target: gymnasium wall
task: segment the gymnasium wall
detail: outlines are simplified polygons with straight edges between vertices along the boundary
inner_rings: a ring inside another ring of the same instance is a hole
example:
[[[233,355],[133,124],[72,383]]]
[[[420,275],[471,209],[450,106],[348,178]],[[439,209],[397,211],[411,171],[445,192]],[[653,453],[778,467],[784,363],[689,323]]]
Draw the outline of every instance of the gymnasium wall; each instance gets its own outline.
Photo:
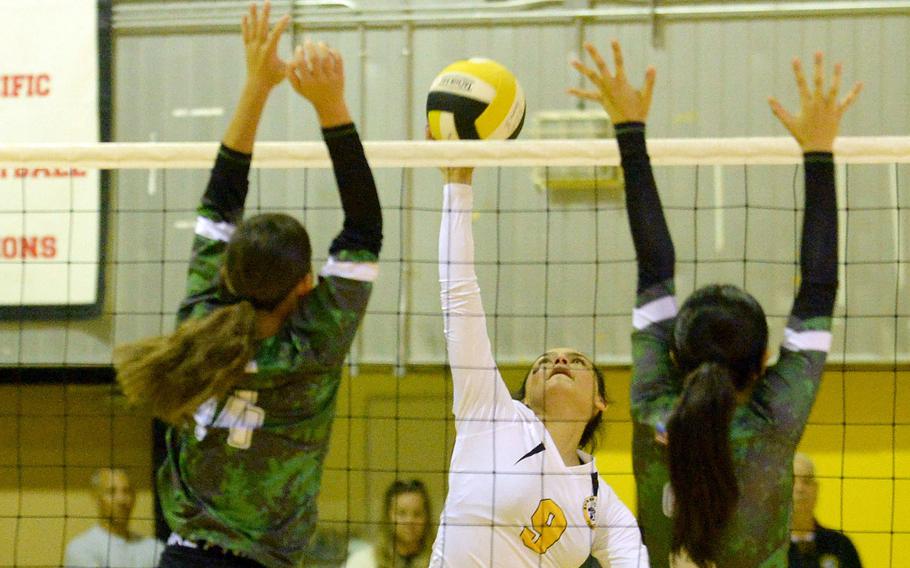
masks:
[[[530,109],[524,138],[534,138],[533,115],[539,110],[576,108],[563,89],[579,81],[566,62],[584,38],[604,47],[613,36],[623,41],[629,73],[640,77],[646,62],[658,66],[658,82],[648,132],[657,137],[783,136],[764,99],[773,92],[790,105],[796,103],[789,59],[821,49],[846,65],[846,83],[862,78],[867,88],[843,122],[844,135],[894,135],[910,133],[910,17],[899,11],[849,11],[845,15],[735,16],[731,12],[752,2],[726,2],[727,16],[667,18],[565,17],[528,21],[519,9],[482,22],[347,25],[307,24],[307,14],[325,15],[314,9],[299,16],[295,41],[305,32],[339,46],[347,61],[347,98],[366,140],[422,138],[424,93],[436,72],[453,59],[474,55],[490,55],[508,64],[522,81]],[[486,302],[499,308],[497,342],[500,361],[527,361],[548,344],[573,344],[595,354],[600,361],[627,363],[629,346],[621,332],[632,296],[634,263],[619,192],[544,192],[533,186],[528,168],[477,173],[477,242],[480,276]],[[195,207],[206,180],[206,172],[123,170],[113,178],[106,275],[105,315],[91,320],[0,323],[0,364],[109,363],[111,344],[170,329],[182,293]],[[244,77],[242,48],[233,13],[214,1],[183,4],[132,1],[115,4],[115,141],[213,141],[222,136]],[[696,285],[690,262],[696,255],[702,267],[698,284],[714,279],[744,283],[764,302],[778,330],[793,295],[793,267],[721,262],[730,258],[791,260],[794,256],[794,219],[789,213],[750,212],[746,244],[741,238],[745,218],[739,204],[794,208],[794,168],[705,167],[659,169],[658,178],[668,212],[680,259],[680,290],[684,293]],[[437,171],[376,171],[386,218],[386,237],[381,277],[354,358],[367,363],[440,363],[443,359],[435,270],[440,180]],[[842,204],[852,207],[848,244],[841,253],[852,264],[837,306],[841,315],[850,304],[849,360],[893,360],[894,344],[910,359],[910,320],[886,321],[878,316],[908,311],[910,240],[895,237],[910,234],[910,191],[900,185],[910,174],[908,167],[856,166],[840,172]],[[315,252],[323,254],[341,222],[332,180],[326,171],[254,171],[249,207],[311,208],[304,219],[314,237]],[[259,140],[317,140],[318,131],[309,106],[283,84],[272,96],[259,131]],[[561,13],[582,14],[584,8],[640,7],[641,2],[565,2]],[[137,12],[168,19],[168,28],[143,29],[127,26],[128,15]],[[583,263],[559,279],[539,262],[545,260]],[[520,265],[496,275],[497,251]],[[595,302],[601,315],[596,328],[571,314],[589,314]],[[428,13],[434,2],[410,2],[414,14]],[[845,344],[843,326],[837,323],[835,358]],[[369,3],[377,9],[406,6],[389,1]],[[551,231],[545,239],[542,220],[548,208]],[[671,6],[696,8],[705,3],[669,2]],[[721,216],[710,212],[715,207],[730,207]],[[281,49],[289,51],[292,37],[285,37]],[[208,9],[214,16],[190,20]],[[403,308],[413,315],[403,319],[396,313]],[[403,266],[396,261],[402,257],[416,262]],[[892,260],[905,259],[901,272]]]

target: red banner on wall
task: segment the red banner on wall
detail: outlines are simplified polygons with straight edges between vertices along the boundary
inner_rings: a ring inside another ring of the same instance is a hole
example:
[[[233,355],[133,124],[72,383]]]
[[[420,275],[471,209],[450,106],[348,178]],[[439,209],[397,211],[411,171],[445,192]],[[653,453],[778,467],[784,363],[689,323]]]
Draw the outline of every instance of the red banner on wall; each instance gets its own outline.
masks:
[[[94,143],[100,141],[99,98],[99,12],[97,0],[0,0],[0,119],[0,143]],[[0,306],[53,307],[94,306],[100,301],[101,177],[98,171],[73,168],[39,168],[0,163]]]

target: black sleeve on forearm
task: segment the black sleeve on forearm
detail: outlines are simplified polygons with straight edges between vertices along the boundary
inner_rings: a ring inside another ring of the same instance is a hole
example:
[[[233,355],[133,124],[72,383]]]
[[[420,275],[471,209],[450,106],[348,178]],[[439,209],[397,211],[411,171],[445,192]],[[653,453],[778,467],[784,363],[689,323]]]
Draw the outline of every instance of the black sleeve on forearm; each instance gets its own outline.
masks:
[[[353,123],[323,130],[323,135],[331,158],[345,217],[342,231],[335,239],[330,248],[330,254],[335,254],[342,250],[366,250],[378,255],[382,245],[382,214],[376,187],[373,176],[356,129]]]
[[[675,252],[658,193],[645,143],[645,124],[638,122],[616,124],[616,136],[619,146],[625,182],[626,206],[638,264],[638,292],[643,292],[654,285],[665,281],[673,277],[675,266]]]
[[[251,155],[233,150],[222,144],[219,150],[202,202],[203,206],[213,210],[229,223],[237,224],[242,220],[245,201],[248,190],[248,175],[250,167]]]
[[[794,303],[793,314],[801,319],[819,316],[830,316],[833,311],[838,285],[838,222],[833,154],[825,152],[811,152],[804,155],[805,175],[805,207],[800,254],[801,279],[798,293]]]

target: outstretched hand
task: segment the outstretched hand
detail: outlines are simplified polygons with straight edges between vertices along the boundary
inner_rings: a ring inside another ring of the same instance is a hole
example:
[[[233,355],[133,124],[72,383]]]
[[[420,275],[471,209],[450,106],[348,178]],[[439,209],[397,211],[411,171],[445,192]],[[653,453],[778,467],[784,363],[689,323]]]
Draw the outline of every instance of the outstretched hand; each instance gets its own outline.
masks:
[[[246,55],[247,73],[247,81],[259,88],[267,91],[278,85],[285,77],[286,62],[277,55],[277,46],[282,34],[287,27],[290,20],[290,15],[283,16],[275,25],[273,29],[269,32],[269,21],[271,8],[269,0],[265,0],[260,16],[256,4],[252,3],[249,8],[249,13],[242,18],[241,26]]]
[[[468,185],[472,184],[474,167],[441,167],[440,170],[443,175],[445,184],[455,183]],[[426,124],[425,129],[425,139],[429,141],[434,140],[430,127]]]
[[[585,43],[584,47],[594,61],[598,70],[593,70],[577,59],[571,62],[572,66],[590,80],[597,90],[589,90],[572,88],[567,91],[576,97],[600,103],[609,115],[613,124],[628,122],[645,122],[650,108],[656,74],[654,67],[648,67],[643,88],[638,90],[631,86],[627,80],[621,47],[617,40],[611,42],[614,58],[615,73],[611,74],[599,51],[590,43]]]
[[[826,91],[822,52],[817,52],[814,57],[814,90],[810,91],[799,59],[795,57],[792,64],[800,97],[800,113],[796,116],[791,115],[774,96],[768,99],[772,111],[797,141],[804,152],[831,152],[838,130],[842,115],[857,98],[863,87],[862,83],[857,82],[846,96],[839,102],[838,97],[842,73],[841,63],[835,65],[832,85]]]
[[[294,57],[287,67],[286,72],[290,83],[295,91],[312,103],[320,119],[321,126],[325,128],[350,122],[350,118],[344,97],[344,67],[342,57],[336,49],[330,48],[323,42],[315,43],[307,39],[305,44],[296,48]]]

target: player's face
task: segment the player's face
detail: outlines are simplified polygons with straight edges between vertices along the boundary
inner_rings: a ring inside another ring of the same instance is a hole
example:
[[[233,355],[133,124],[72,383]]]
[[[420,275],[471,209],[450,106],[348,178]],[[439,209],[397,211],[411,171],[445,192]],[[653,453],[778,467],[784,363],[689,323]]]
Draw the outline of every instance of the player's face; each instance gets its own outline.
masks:
[[[116,524],[127,524],[134,504],[134,494],[128,477],[124,471],[114,470],[101,472],[98,489],[98,500],[100,516]]]
[[[425,505],[422,494],[415,492],[409,492],[396,495],[390,511],[390,521],[394,527],[396,543],[405,547],[417,544],[423,535],[428,521],[425,510]]]
[[[604,409],[603,395],[599,391],[593,363],[583,354],[571,348],[556,348],[548,351],[539,357],[533,365],[525,384],[525,403],[537,413],[549,416],[557,412],[567,411],[586,423],[597,411]]]

